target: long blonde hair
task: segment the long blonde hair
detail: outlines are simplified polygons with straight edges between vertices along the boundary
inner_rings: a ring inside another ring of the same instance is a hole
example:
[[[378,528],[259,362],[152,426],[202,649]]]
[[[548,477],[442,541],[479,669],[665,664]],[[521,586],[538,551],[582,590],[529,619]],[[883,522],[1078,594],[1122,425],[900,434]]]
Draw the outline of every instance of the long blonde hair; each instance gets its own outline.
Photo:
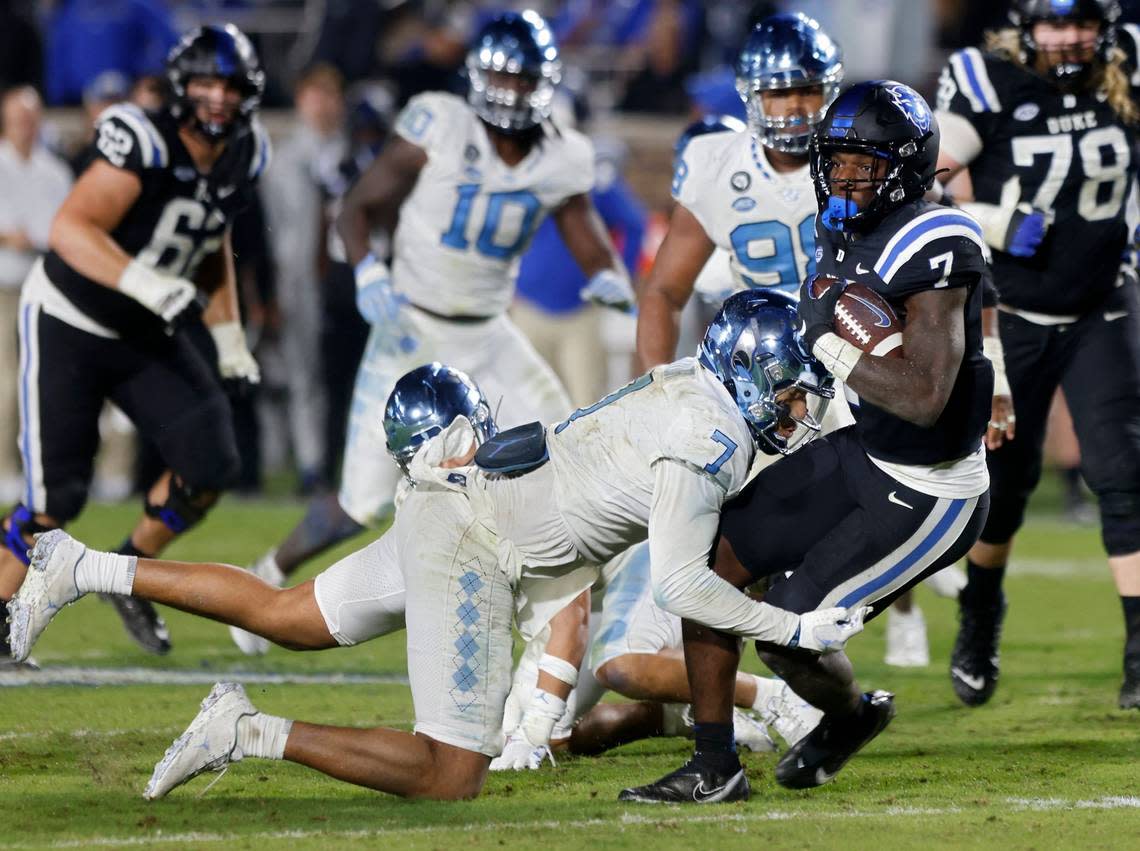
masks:
[[[1091,87],[1095,91],[1103,91],[1107,102],[1124,124],[1135,124],[1140,118],[1140,109],[1131,96],[1129,76],[1124,67],[1127,55],[1118,47],[1114,47],[1106,65],[1099,65]],[[988,52],[1022,67],[1026,67],[1024,63],[1019,29],[1011,27],[986,32],[984,46]]]

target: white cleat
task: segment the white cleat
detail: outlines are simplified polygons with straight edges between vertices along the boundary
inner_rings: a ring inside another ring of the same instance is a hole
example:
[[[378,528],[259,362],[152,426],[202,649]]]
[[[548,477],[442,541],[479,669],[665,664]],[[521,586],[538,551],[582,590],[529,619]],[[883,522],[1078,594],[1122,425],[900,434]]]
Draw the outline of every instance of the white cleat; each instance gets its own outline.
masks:
[[[9,644],[12,659],[18,663],[27,659],[36,641],[55,615],[63,608],[83,596],[76,586],[75,569],[87,553],[87,547],[59,528],[36,536],[29,566],[21,586],[8,605],[10,624]]]
[[[785,742],[789,749],[811,732],[819,723],[823,716],[822,712],[795,693],[785,682],[777,680],[781,684],[778,692],[766,700],[760,712],[761,717]]]
[[[951,565],[931,575],[924,580],[924,584],[937,596],[956,600],[960,592],[967,585],[967,577],[964,570],[956,565]]]
[[[173,742],[157,765],[143,793],[144,799],[153,800],[163,797],[176,787],[207,771],[224,771],[231,763],[240,761],[244,755],[238,747],[237,738],[238,721],[243,717],[255,715],[259,712],[250,702],[242,685],[234,683],[217,683],[202,702],[200,711],[182,735]]]
[[[733,716],[734,736],[737,745],[743,746],[755,753],[772,753],[778,750],[764,721],[738,708],[734,708]]]
[[[885,664],[896,667],[927,667],[930,663],[929,649],[925,621],[921,610],[916,606],[912,606],[911,611],[905,613],[892,606],[887,612],[887,622]]]
[[[757,753],[775,752],[777,747],[770,734],[764,721],[741,709],[734,708],[733,715],[734,737],[737,744]],[[663,703],[662,735],[684,737],[692,739],[694,735],[692,711],[690,704]]]
[[[232,639],[241,652],[248,656],[257,656],[266,654],[270,647],[271,643],[268,639],[256,634],[234,626],[230,626],[229,631]],[[267,583],[276,587],[281,587],[285,581],[285,576],[275,562],[276,549],[272,549],[257,560],[248,568],[250,572]]]

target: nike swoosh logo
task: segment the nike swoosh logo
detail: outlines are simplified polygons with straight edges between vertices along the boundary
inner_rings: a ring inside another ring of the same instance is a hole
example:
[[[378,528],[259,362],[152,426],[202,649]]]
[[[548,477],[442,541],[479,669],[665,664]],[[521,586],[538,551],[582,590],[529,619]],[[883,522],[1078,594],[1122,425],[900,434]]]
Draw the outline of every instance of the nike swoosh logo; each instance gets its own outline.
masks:
[[[855,269],[856,273],[862,275],[867,274],[871,271],[864,268],[861,263],[857,263],[857,264]]]
[[[823,785],[831,781],[835,777],[837,772],[832,772],[830,773],[821,767],[817,770],[815,778],[817,785]]]
[[[969,675],[964,672],[958,667],[953,667],[951,673],[965,684],[974,690],[979,691],[983,689],[985,685],[985,681],[983,677]]]
[[[713,799],[718,796],[723,794],[726,789],[727,784],[711,789],[706,789],[703,779],[693,790],[693,799],[696,801],[705,801]]]
[[[913,506],[903,501],[896,496],[896,491],[889,492],[888,498],[889,502],[899,505],[908,509],[913,510]]]
[[[1128,315],[1128,311],[1106,311],[1104,314],[1104,318],[1106,322],[1111,322],[1123,318]]]

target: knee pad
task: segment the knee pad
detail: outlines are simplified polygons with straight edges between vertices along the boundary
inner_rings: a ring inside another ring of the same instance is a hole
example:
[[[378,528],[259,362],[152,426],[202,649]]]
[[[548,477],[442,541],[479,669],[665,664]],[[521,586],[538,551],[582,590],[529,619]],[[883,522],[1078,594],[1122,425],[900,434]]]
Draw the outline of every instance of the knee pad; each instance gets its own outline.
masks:
[[[8,518],[8,528],[4,533],[4,545],[25,565],[29,565],[30,561],[27,553],[31,546],[29,539],[36,534],[50,531],[53,527],[43,525],[35,521],[33,514],[27,507],[20,503],[14,507]]]
[[[1126,555],[1140,550],[1140,492],[1122,491],[1107,491],[1098,493],[1098,497],[1102,526],[1102,540],[1109,557]]]
[[[144,512],[148,516],[159,520],[176,534],[180,534],[197,525],[217,500],[217,493],[211,490],[190,488],[176,475],[171,477],[166,500],[161,504],[150,503],[149,497],[144,498]]]

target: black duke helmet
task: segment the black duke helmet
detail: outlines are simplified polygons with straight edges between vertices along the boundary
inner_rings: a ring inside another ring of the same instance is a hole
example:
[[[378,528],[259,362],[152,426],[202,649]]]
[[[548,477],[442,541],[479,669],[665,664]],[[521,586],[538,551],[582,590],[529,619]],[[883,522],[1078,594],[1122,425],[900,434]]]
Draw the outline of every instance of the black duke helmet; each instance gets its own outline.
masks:
[[[834,395],[831,377],[817,360],[804,349],[795,332],[797,321],[795,302],[783,294],[773,291],[745,290],[727,298],[707,329],[698,351],[699,362],[716,376],[736,402],[759,449],[767,454],[788,454],[811,432],[818,432],[826,401]],[[798,389],[815,398],[814,413],[810,401],[807,414],[801,418],[793,417],[786,403],[776,400],[779,395],[791,389]],[[789,438],[777,433],[781,425],[790,421],[802,426]]]
[[[811,134],[838,93],[844,72],[841,50],[815,20],[801,13],[772,15],[755,26],[740,52],[735,69],[737,90],[746,105],[749,130],[764,146],[774,150],[798,154],[806,153]],[[822,86],[823,104],[819,111],[803,117],[766,116],[760,92],[808,87]]]
[[[1115,0],[1014,0],[1009,16],[1013,24],[1018,28],[1024,62],[1032,66],[1039,49],[1032,33],[1034,25],[1039,22],[1068,23],[1099,22],[1100,28],[1095,44],[1095,60],[1106,65],[1116,42],[1116,23],[1121,14],[1121,4]],[[1077,61],[1069,56],[1050,66],[1049,74],[1056,82],[1070,84],[1082,82],[1090,70],[1090,63]]]
[[[550,117],[554,92],[561,78],[561,62],[553,34],[545,20],[534,11],[527,10],[522,12],[506,12],[494,17],[477,35],[466,56],[466,66],[469,82],[468,101],[483,121],[503,133],[522,133],[539,125]],[[490,76],[493,72],[511,75],[518,78],[519,89],[494,84]]]
[[[927,102],[910,87],[890,79],[855,84],[843,91],[829,109],[812,138],[809,153],[810,169],[823,224],[832,230],[865,231],[874,227],[885,215],[907,203],[922,197],[934,182],[940,137],[938,125]],[[875,196],[862,210],[850,199],[850,190],[845,194],[833,194],[830,177],[834,153],[841,151],[869,154],[887,161],[886,175],[875,180]]]
[[[448,428],[457,416],[465,416],[475,429],[477,443],[481,444],[496,434],[497,430],[489,404],[474,381],[463,372],[436,361],[411,370],[398,380],[385,405],[384,424],[388,451],[410,482],[409,463],[423,443]]]
[[[171,51],[166,61],[166,75],[173,97],[171,111],[178,121],[192,121],[198,130],[211,139],[220,140],[248,126],[260,105],[265,86],[265,75],[255,50],[247,37],[233,24],[201,26],[187,33]],[[197,77],[222,78],[234,85],[242,95],[237,115],[225,123],[205,122],[198,119],[196,105],[187,93],[188,82]]]

